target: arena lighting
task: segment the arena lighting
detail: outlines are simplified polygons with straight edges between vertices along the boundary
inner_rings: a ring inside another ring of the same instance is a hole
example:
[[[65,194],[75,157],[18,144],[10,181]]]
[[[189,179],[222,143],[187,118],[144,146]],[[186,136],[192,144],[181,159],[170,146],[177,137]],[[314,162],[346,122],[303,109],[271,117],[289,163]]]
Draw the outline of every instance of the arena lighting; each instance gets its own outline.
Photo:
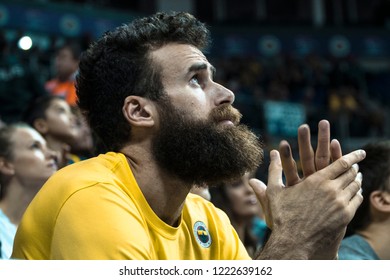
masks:
[[[20,38],[18,42],[18,47],[21,49],[26,51],[30,49],[31,48],[33,43],[31,38],[28,36],[24,36]]]

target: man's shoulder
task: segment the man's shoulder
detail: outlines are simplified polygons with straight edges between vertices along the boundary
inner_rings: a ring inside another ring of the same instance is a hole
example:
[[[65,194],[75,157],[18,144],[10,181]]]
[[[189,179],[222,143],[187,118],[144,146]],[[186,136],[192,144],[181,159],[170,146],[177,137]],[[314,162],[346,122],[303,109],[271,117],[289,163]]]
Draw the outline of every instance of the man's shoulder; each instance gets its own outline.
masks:
[[[124,159],[123,155],[119,153],[109,152],[105,154],[101,154],[97,156],[79,161],[68,165],[66,167],[62,168],[55,173],[56,176],[67,176],[77,172],[79,178],[85,176],[91,175],[95,176],[99,174],[103,176],[108,175],[110,171],[115,173],[118,169],[118,168],[125,167],[127,163]],[[107,172],[101,172],[105,170]]]
[[[69,194],[92,186],[103,185],[117,185],[121,182],[126,180],[126,174],[128,174],[128,167],[127,163],[119,153],[110,153],[104,154],[78,162],[69,165],[62,168],[50,177],[43,187],[45,189],[55,188],[59,191],[64,191]]]

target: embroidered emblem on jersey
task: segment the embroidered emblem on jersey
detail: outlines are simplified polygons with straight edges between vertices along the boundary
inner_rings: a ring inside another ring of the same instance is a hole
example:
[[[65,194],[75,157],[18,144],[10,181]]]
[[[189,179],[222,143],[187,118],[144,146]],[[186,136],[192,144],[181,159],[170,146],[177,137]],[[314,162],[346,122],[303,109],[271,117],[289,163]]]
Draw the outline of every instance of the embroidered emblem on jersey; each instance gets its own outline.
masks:
[[[202,247],[207,248],[211,246],[212,240],[208,230],[205,224],[201,221],[197,221],[194,225],[193,230],[194,235],[197,241]]]

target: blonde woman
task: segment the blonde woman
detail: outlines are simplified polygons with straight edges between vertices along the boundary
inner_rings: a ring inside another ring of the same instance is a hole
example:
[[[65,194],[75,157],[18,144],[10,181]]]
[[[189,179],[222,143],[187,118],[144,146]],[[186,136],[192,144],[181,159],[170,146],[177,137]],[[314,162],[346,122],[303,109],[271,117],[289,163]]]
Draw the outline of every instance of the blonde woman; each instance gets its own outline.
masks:
[[[43,138],[36,130],[25,124],[16,124],[0,128],[0,182],[1,186],[0,191],[0,241],[1,245],[0,252],[0,259],[8,259],[12,252],[13,241],[17,227],[21,219],[24,212],[32,199],[44,183],[57,169],[57,165],[54,152],[47,148],[46,142]]]

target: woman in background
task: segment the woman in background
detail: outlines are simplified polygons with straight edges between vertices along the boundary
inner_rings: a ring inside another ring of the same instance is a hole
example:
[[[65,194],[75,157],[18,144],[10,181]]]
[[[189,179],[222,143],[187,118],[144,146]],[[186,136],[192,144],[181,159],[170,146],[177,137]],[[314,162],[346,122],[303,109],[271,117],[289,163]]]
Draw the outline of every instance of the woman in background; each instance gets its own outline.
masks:
[[[243,243],[251,257],[255,257],[258,250],[264,245],[267,228],[262,216],[262,211],[261,206],[254,192],[249,184],[249,179],[252,178],[252,174],[247,173],[237,181],[230,183],[226,183],[209,189],[211,194],[211,202],[217,207],[224,211],[228,216],[240,239]]]
[[[41,187],[46,181],[57,169],[55,154],[52,150],[49,150],[43,137],[36,130],[25,124],[15,124],[0,128],[0,242],[1,246],[0,251],[0,259],[8,259],[12,252],[13,242],[17,227],[27,207]]]

